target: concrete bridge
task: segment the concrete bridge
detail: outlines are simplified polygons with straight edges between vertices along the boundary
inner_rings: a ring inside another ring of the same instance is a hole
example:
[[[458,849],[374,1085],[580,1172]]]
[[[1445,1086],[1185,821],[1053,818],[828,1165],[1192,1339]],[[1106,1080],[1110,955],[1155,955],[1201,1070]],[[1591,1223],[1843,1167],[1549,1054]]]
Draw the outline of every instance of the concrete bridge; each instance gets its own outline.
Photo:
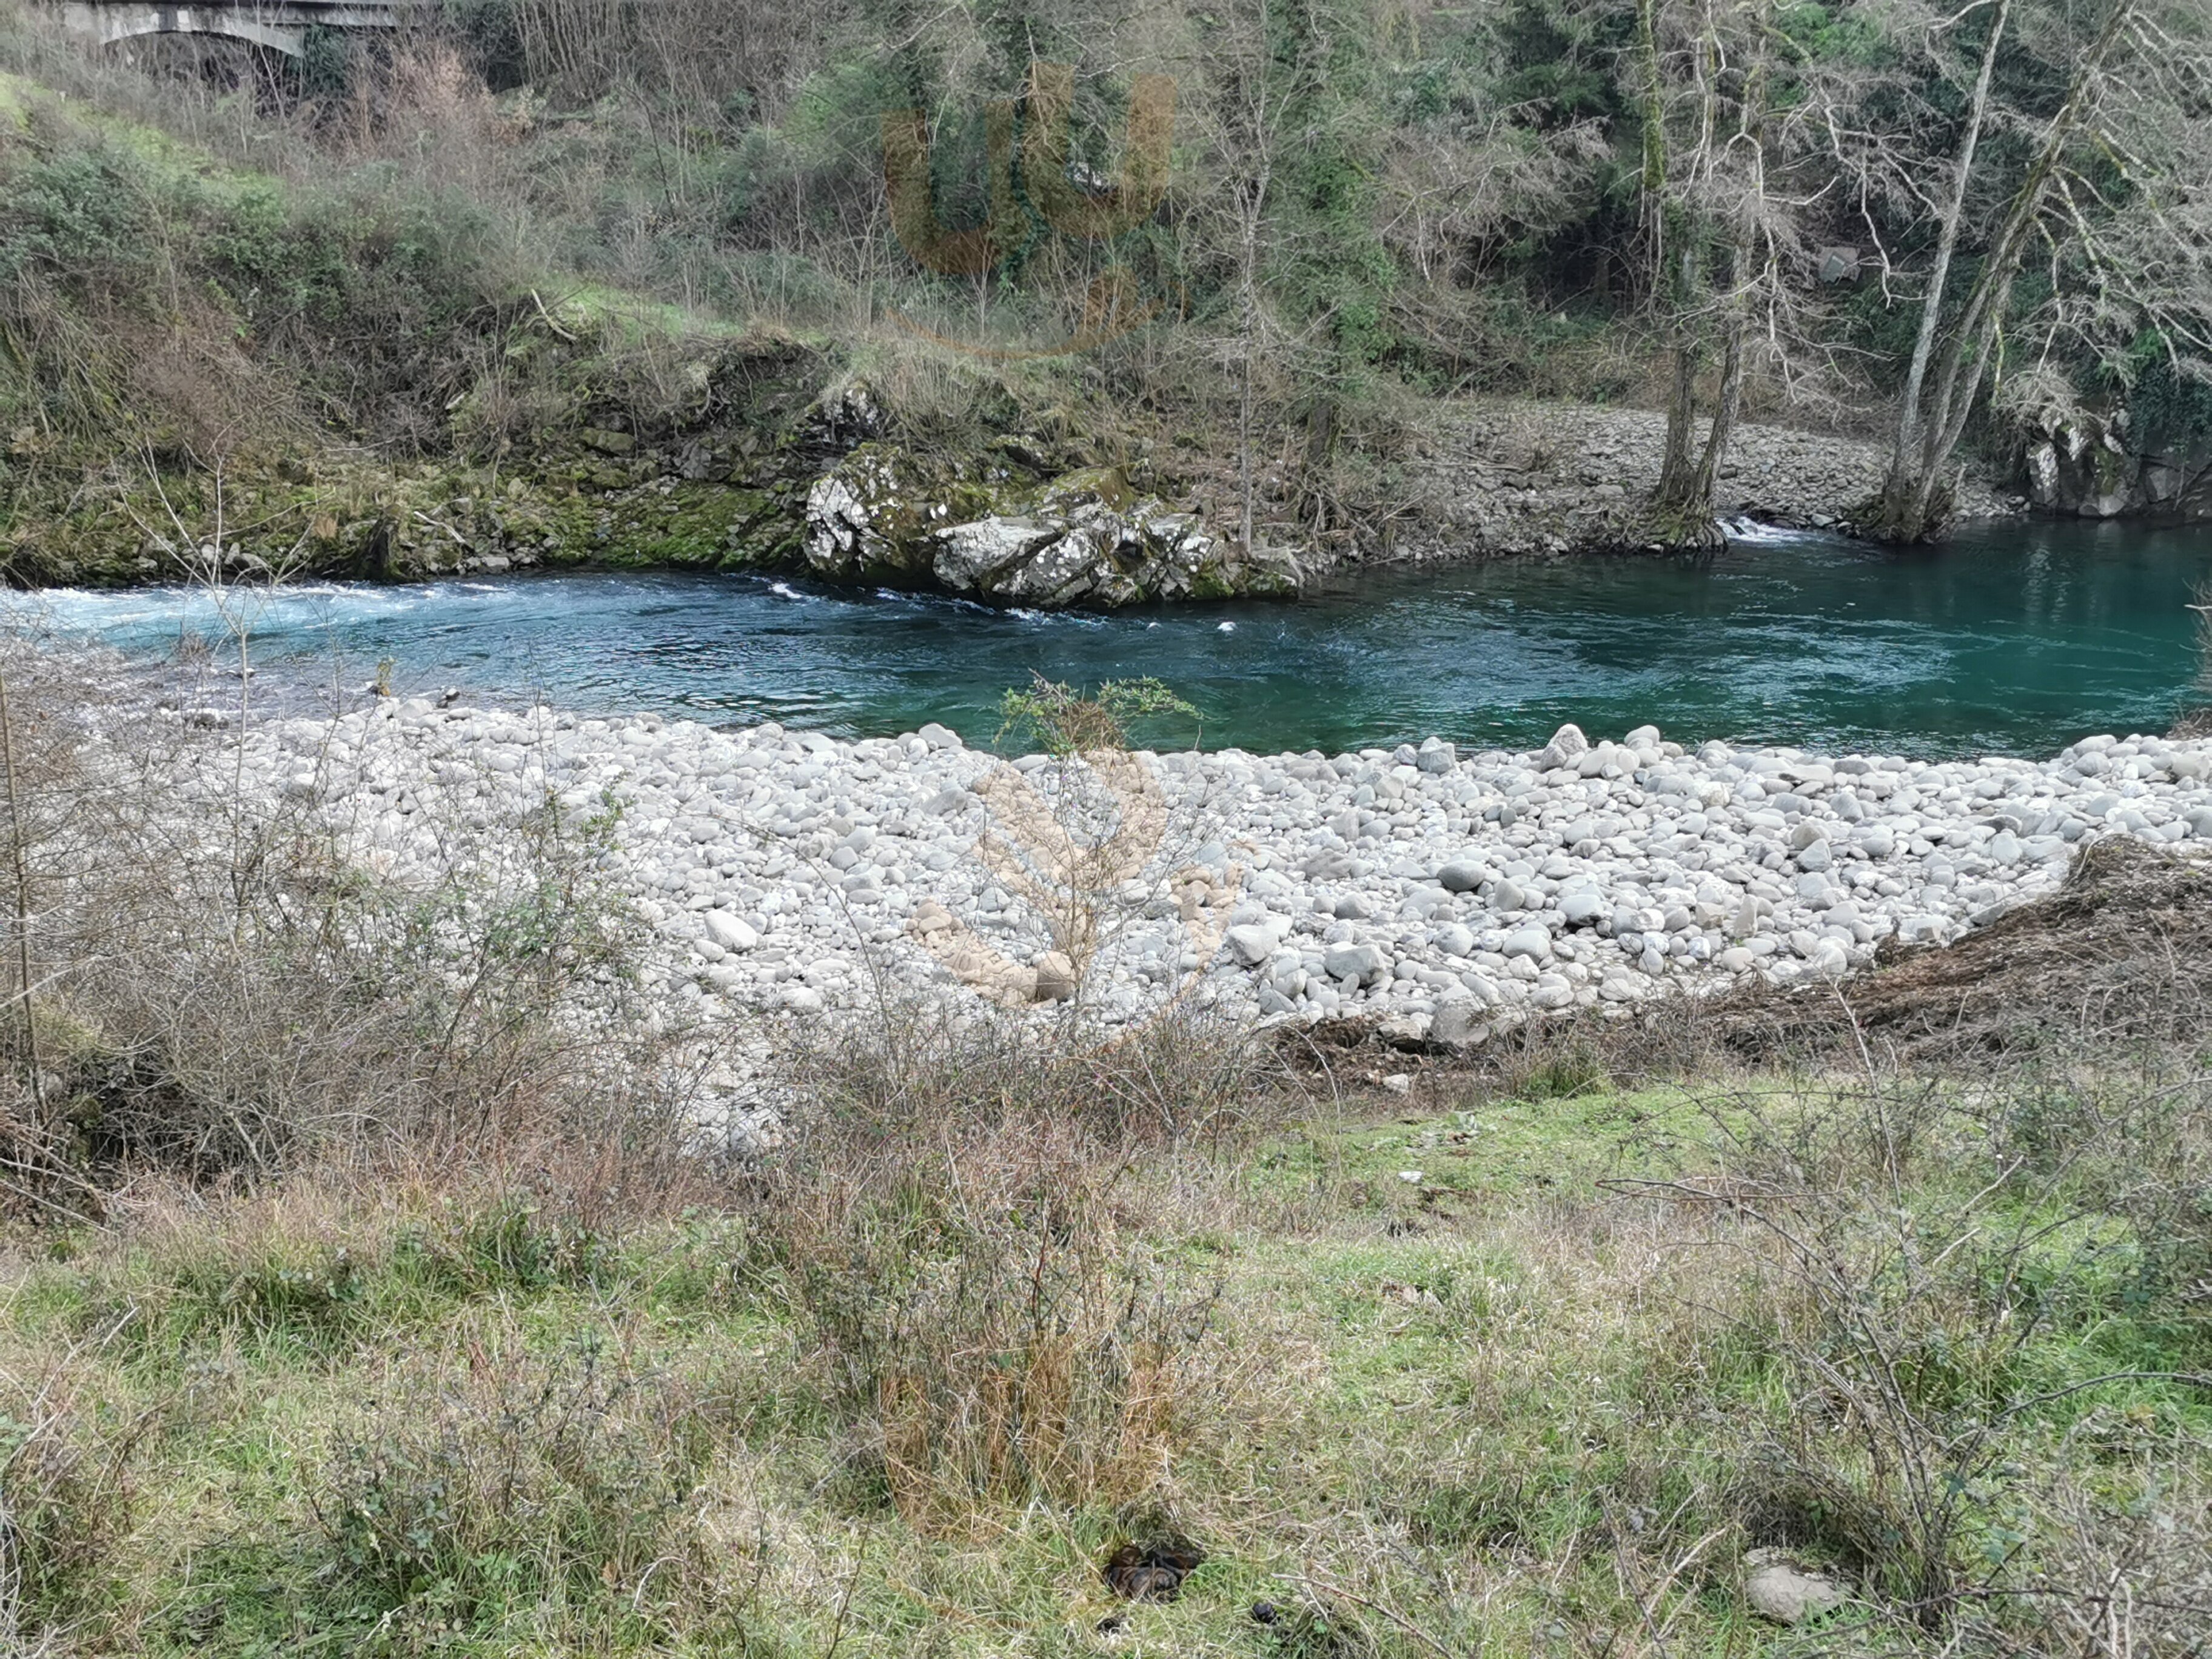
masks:
[[[157,4],[143,0],[64,0],[60,9],[66,30],[104,45],[161,33],[195,33],[235,38],[293,58],[301,54],[307,30],[314,26],[350,30],[392,28],[406,0],[252,0],[247,3]]]

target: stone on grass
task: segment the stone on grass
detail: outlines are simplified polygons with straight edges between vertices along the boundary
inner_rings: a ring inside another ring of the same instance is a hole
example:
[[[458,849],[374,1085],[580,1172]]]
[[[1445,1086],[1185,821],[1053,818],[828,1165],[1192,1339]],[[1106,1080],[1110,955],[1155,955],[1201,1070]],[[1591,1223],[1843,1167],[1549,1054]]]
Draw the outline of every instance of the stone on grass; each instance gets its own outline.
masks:
[[[1746,1579],[1746,1595],[1753,1608],[1765,1618],[1792,1627],[1841,1607],[1846,1598],[1842,1589],[1826,1577],[1800,1571],[1783,1561],[1768,1561],[1753,1567]]]

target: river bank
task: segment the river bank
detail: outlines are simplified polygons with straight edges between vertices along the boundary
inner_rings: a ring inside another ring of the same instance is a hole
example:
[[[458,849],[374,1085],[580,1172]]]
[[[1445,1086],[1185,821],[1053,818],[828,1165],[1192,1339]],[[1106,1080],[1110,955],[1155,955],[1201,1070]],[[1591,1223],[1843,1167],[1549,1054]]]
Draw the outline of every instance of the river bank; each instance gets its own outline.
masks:
[[[1645,503],[1659,484],[1667,417],[1656,410],[1486,400],[1443,407],[1419,445],[1408,501],[1407,526],[1391,549],[1395,556],[1424,559],[1552,554],[1637,548]],[[1753,423],[1738,427],[1718,475],[1714,507],[1723,519],[1856,534],[1856,520],[1878,497],[1890,459],[1887,445],[1838,431]],[[1959,512],[1968,521],[2017,518],[2029,508],[2027,498],[1983,470],[1968,470],[1960,482]]]
[[[2074,852],[2106,835],[2212,844],[2212,742],[2093,737],[2045,761],[1992,758],[1953,763],[1672,744],[1650,727],[1592,743],[1570,726],[1540,752],[1461,755],[1444,742],[1351,754],[1139,753],[1073,769],[1034,756],[1001,762],[942,729],[853,744],[769,724],[728,732],[691,722],[491,711],[410,699],[325,720],[271,720],[244,732],[247,787],[313,803],[370,866],[398,873],[435,862],[443,823],[483,823],[542,799],[608,826],[603,866],[647,936],[645,986],[701,1016],[858,1014],[925,987],[1016,1006],[1080,999],[1109,1026],[1142,1020],[1178,997],[1268,1021],[1362,1020],[1401,1040],[1471,1043],[1531,1016],[1598,1006],[1626,1012],[1665,994],[1702,994],[1751,975],[1778,983],[1848,974],[1885,943],[1942,944],[2058,885]],[[216,733],[222,776],[238,760],[229,733]]]
[[[904,441],[865,380],[831,380],[818,354],[796,342],[767,338],[720,342],[694,364],[710,415],[681,422],[608,412],[490,459],[428,456],[403,465],[359,448],[299,447],[234,454],[219,472],[149,473],[141,460],[70,465],[20,434],[0,504],[0,570],[13,586],[124,587],[191,578],[317,577],[398,581],[560,569],[754,571],[969,598],[994,606],[1107,611],[1156,602],[1291,597],[1366,569],[1395,563],[1654,550],[1644,508],[1658,477],[1665,418],[1646,410],[1523,401],[1453,400],[1427,406],[1377,453],[1370,501],[1301,506],[1310,484],[1276,467],[1257,481],[1259,518],[1249,547],[1224,461],[1103,433],[1005,427],[981,446],[941,447]],[[1854,518],[1879,489],[1887,458],[1881,445],[1829,432],[1748,424],[1738,431],[1716,502],[1723,518],[1850,532]],[[2000,519],[2026,511],[2027,499],[1970,476],[1960,489],[1966,519]]]

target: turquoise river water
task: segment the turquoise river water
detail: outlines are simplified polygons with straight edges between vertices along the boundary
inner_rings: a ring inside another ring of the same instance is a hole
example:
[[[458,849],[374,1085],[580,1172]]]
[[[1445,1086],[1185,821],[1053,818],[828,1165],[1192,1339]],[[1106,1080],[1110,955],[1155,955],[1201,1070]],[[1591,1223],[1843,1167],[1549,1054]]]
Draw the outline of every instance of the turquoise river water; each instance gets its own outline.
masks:
[[[1035,672],[1073,683],[1156,675],[1203,710],[1203,728],[1162,727],[1149,738],[1265,750],[1348,748],[1441,735],[1474,747],[1539,744],[1565,720],[1606,736],[1653,720],[1674,737],[1938,755],[2049,752],[2089,732],[2162,731],[2184,704],[2208,702],[2195,601],[2212,582],[2212,530],[2033,522],[1977,526],[1939,550],[1879,550],[1821,535],[1758,531],[1711,560],[1595,557],[1396,569],[1300,602],[1224,604],[1098,616],[998,611],[943,597],[830,588],[774,577],[598,573],[459,580],[415,586],[313,585],[231,599],[249,625],[258,699],[354,698],[385,658],[402,693],[445,689],[605,713],[646,709],[721,722],[775,720],[847,736],[892,733],[938,720],[981,743],[998,731],[1000,696]],[[117,593],[53,590],[11,599],[18,623],[109,644],[149,667],[175,659],[180,635],[220,638],[224,629],[205,594],[155,587]]]

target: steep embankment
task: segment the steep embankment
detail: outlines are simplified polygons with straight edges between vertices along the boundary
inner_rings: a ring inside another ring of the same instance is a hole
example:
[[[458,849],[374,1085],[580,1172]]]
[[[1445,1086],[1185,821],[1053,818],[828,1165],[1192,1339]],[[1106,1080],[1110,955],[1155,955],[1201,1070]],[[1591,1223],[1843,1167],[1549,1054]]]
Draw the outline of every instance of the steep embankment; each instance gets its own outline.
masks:
[[[732,324],[593,285],[500,254],[477,202],[396,185],[375,168],[290,179],[232,166],[169,135],[10,76],[0,109],[0,574],[15,584],[124,584],[223,570],[394,578],[588,563],[804,568],[833,578],[945,587],[1008,603],[1121,605],[1145,599],[1288,590],[1287,568],[1242,559],[1183,498],[1173,472],[1100,412],[1026,406],[1017,388],[971,363],[932,364],[935,381],[958,380],[965,407],[951,431],[934,429],[867,373],[867,339]]]
[[[1111,607],[1152,600],[1289,593],[1349,564],[1392,558],[1486,556],[1644,545],[1640,507],[1657,477],[1662,421],[1649,412],[1542,404],[1430,404],[1363,438],[1382,465],[1362,498],[1308,512],[1306,484],[1266,467],[1249,549],[1229,464],[1194,431],[1170,436],[1100,395],[1048,404],[974,359],[931,363],[929,376],[961,384],[962,418],[948,425],[901,393],[904,363],[877,341],[730,324],[494,257],[477,203],[397,188],[374,169],[302,180],[262,174],[15,77],[0,107],[0,576],[19,585],[118,585],[220,571],[397,578],[590,564],[796,569],[832,580],[945,589],[996,604]],[[1746,427],[1723,477],[1723,510],[1792,522],[1844,522],[1880,483],[1880,450],[1831,434]],[[1970,513],[2008,507],[1984,489],[1972,493]]]

